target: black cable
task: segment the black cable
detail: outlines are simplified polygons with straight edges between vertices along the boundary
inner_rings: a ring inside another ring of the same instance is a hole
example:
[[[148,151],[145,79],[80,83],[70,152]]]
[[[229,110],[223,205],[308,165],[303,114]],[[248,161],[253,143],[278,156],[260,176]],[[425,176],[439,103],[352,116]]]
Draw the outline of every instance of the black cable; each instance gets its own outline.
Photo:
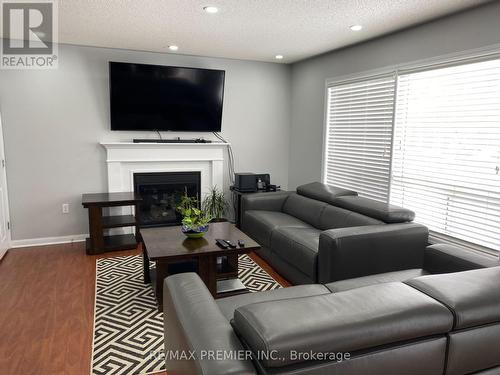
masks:
[[[162,136],[159,130],[156,130],[159,136],[160,140],[162,140]]]
[[[223,137],[219,134],[215,132],[212,133],[221,141],[227,144],[228,146],[228,162],[229,176],[230,184],[234,186],[234,182],[235,160],[234,155],[231,144]],[[236,195],[233,190],[231,192],[232,197],[231,201],[232,201],[233,212],[236,213],[237,205],[237,199]]]
[[[233,155],[230,146],[228,146],[228,160],[229,176],[231,183],[233,177],[232,175],[234,171],[234,164]],[[218,135],[219,134],[215,134],[218,139],[225,143],[227,143],[227,142],[223,137]]]
[[[220,135],[215,132],[212,133],[217,137],[217,138],[223,142],[228,144],[228,165],[230,177],[230,180],[233,185],[234,182],[234,178],[235,162],[234,153],[232,149],[232,147],[228,141]]]
[[[234,184],[234,174],[235,160],[234,155],[231,144],[223,137],[219,134],[215,132],[212,133],[217,137],[217,138],[223,142],[228,144],[228,159],[229,177],[231,184]]]

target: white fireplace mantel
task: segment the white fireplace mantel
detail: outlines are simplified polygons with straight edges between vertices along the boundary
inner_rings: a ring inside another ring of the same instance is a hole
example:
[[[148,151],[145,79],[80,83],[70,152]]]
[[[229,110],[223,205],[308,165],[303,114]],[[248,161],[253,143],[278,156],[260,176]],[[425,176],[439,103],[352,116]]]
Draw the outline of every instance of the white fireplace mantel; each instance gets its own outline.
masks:
[[[200,190],[202,197],[213,186],[223,187],[223,177],[224,155],[229,143],[147,143],[115,142],[113,143],[100,143],[106,150],[106,159],[108,175],[108,192],[117,192],[134,191],[134,173],[174,172],[189,171],[200,172],[201,180]]]

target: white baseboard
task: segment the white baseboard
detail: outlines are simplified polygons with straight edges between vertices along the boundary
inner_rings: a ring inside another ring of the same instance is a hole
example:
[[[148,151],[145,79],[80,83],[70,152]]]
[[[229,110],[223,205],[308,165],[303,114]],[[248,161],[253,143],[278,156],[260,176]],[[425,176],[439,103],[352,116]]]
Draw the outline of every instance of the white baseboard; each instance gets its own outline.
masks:
[[[86,234],[77,234],[79,235],[74,235],[55,237],[35,238],[31,239],[15,240],[11,240],[10,245],[11,248],[19,248],[37,246],[49,245],[69,243],[76,242],[83,242],[90,235]]]

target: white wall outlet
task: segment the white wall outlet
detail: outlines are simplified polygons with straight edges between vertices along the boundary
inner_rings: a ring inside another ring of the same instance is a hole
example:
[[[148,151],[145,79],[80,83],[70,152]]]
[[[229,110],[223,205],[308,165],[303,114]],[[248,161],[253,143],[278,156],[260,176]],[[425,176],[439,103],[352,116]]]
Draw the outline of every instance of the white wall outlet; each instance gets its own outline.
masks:
[[[64,203],[63,205],[62,203],[62,213],[64,214],[68,214],[69,212],[69,205],[68,203]]]

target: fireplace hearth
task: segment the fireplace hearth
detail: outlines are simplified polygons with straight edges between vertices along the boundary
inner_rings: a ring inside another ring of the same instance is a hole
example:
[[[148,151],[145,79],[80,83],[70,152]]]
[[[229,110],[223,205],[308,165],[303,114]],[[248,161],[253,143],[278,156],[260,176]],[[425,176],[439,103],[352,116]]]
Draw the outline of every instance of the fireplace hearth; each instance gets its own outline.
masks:
[[[175,208],[179,203],[181,198],[186,192],[190,196],[196,196],[200,202],[200,182],[201,176],[200,172],[150,172],[146,173],[134,173],[134,189],[136,193],[139,193],[143,200],[139,206],[138,219],[141,227],[150,227],[180,225],[182,218]]]

